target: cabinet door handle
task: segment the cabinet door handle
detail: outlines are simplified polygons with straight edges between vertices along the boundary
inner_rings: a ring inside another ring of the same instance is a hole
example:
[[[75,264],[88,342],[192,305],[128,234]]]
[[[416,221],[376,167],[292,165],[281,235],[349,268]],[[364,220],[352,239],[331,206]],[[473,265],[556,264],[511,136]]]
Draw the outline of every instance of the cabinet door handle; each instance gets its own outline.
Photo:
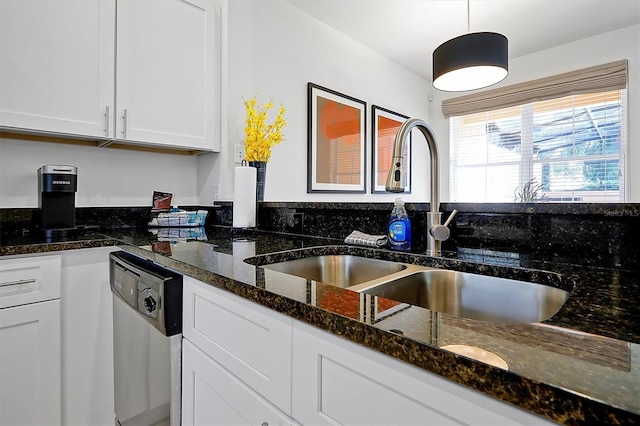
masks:
[[[107,104],[105,111],[106,124],[105,127],[105,133],[107,137],[109,136],[110,120],[110,110],[108,105]]]
[[[128,119],[128,113],[127,109],[124,109],[123,116],[123,131],[122,131],[124,140],[125,139],[127,139],[127,135]]]
[[[24,280],[19,280],[7,282],[4,282],[0,283],[0,287],[6,287],[16,285],[27,284],[31,284],[36,282],[36,280],[34,279],[22,279]]]

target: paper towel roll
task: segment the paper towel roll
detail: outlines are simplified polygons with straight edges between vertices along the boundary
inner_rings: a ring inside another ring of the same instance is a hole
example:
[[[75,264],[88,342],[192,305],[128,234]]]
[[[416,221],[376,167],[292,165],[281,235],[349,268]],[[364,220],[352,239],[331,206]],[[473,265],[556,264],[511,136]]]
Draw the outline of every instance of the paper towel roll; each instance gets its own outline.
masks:
[[[240,166],[235,168],[234,183],[233,214],[233,227],[241,228],[256,227],[256,168],[248,166]]]

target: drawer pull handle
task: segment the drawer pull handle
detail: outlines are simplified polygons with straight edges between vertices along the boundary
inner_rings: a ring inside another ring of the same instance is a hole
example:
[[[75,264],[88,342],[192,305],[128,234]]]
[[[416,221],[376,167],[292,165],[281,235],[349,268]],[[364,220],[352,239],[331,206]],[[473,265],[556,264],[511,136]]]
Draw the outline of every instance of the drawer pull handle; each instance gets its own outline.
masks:
[[[20,280],[7,282],[0,283],[0,287],[6,287],[16,285],[27,284],[31,284],[36,282],[36,279],[22,279],[24,280]]]

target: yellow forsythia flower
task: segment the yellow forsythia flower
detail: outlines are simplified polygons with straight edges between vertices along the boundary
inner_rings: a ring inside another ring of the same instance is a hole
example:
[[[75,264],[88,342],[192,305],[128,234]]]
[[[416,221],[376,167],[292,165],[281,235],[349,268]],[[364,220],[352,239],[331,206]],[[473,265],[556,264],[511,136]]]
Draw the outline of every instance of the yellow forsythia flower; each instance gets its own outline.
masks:
[[[272,99],[262,107],[258,104],[256,95],[249,100],[244,100],[244,104],[247,112],[245,127],[245,160],[249,162],[254,161],[268,162],[271,155],[271,148],[283,140],[282,129],[286,126],[286,121],[284,117],[285,110],[284,106],[280,106],[277,116],[272,124],[266,124],[269,110],[274,106]]]

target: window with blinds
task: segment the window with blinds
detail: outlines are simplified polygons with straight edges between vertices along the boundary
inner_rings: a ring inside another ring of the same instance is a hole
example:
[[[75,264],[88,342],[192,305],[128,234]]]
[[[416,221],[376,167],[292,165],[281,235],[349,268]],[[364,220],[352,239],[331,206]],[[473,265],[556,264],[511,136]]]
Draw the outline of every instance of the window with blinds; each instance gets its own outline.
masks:
[[[626,108],[626,60],[624,87],[613,90],[595,91],[581,90],[576,94],[554,97],[552,93],[540,100],[518,104],[508,103],[504,107],[450,116],[450,200],[458,202],[625,202]]]

